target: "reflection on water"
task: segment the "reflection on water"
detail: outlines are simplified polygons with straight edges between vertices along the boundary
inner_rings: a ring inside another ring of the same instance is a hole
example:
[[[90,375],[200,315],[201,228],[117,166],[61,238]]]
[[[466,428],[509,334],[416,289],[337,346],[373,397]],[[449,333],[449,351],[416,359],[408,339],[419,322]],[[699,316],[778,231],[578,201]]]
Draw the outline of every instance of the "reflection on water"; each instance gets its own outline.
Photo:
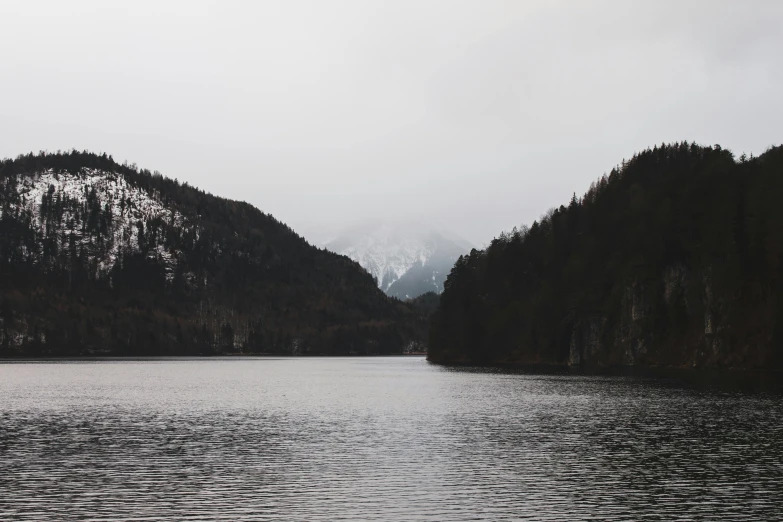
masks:
[[[294,520],[520,520],[676,520],[772,520],[783,516],[783,401],[779,393],[696,387],[654,378],[519,374],[450,370],[428,364],[421,358],[347,358],[343,359],[228,359],[20,363],[0,364],[0,520],[258,520],[288,518]]]

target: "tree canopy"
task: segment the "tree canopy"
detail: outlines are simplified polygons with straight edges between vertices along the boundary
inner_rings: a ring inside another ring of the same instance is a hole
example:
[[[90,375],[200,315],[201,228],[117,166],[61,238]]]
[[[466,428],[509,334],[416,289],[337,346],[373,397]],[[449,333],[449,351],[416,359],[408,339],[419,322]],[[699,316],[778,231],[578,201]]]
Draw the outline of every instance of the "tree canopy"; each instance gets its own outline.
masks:
[[[438,310],[433,316],[430,333],[429,358],[433,361],[467,363],[521,363],[615,365],[765,367],[783,363],[783,204],[783,147],[772,148],[760,157],[735,159],[731,152],[718,146],[704,146],[683,142],[646,149],[596,181],[580,199],[574,195],[568,204],[555,208],[533,224],[500,235],[484,250],[475,250],[458,260],[447,279]]]

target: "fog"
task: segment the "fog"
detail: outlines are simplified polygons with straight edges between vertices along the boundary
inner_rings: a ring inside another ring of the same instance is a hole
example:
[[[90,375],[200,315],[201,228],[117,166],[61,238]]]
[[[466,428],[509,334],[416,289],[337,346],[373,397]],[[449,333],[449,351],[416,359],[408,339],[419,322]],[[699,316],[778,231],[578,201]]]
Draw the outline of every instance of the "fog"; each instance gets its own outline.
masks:
[[[689,140],[756,154],[783,141],[783,71],[783,1],[532,2],[514,1],[355,1],[205,2],[5,1],[0,2],[0,122],[0,156],[12,157],[24,152],[75,148],[104,152],[226,197],[245,200],[276,216],[315,243],[366,220],[413,219],[448,228],[478,246],[515,225],[532,222],[548,209],[584,192],[592,181],[635,152],[662,142]]]

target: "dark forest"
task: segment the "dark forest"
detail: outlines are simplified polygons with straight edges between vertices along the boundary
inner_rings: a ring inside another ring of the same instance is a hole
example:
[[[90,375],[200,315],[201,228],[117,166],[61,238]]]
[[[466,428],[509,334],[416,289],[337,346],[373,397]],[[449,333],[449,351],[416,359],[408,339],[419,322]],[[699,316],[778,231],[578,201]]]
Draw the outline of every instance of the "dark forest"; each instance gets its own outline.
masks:
[[[595,182],[584,196],[552,210],[531,225],[500,235],[484,250],[475,250],[459,259],[448,278],[430,330],[429,359],[437,362],[471,364],[539,364],[596,366],[635,366],[757,368],[781,367],[783,357],[783,147],[772,148],[759,157],[735,157],[721,146],[705,147],[683,142],[646,149]]]

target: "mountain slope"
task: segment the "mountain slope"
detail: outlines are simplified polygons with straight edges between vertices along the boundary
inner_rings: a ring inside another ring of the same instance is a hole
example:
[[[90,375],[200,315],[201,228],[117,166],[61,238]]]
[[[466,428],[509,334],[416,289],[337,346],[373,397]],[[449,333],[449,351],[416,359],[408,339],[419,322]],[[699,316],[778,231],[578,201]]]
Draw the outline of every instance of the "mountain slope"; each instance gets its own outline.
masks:
[[[443,282],[457,258],[469,250],[461,240],[448,238],[444,233],[415,224],[406,225],[383,223],[370,225],[346,232],[342,236],[326,245],[327,249],[349,257],[365,268],[376,280],[380,289],[389,295],[403,299],[414,298],[427,292],[441,293]]]
[[[222,199],[150,172],[115,163],[109,156],[76,151],[69,153],[30,155],[0,162],[0,353],[5,354],[176,354],[254,352],[279,353],[397,353],[423,338],[421,318],[404,304],[386,297],[359,265],[343,257],[311,246],[285,225],[245,203]]]
[[[728,150],[683,143],[647,149],[597,182],[583,197],[551,211],[546,218],[523,230],[501,235],[485,250],[461,257],[449,275],[430,332],[429,359],[439,362],[497,364],[545,363],[562,365],[769,368],[783,366],[783,204],[783,147],[774,148],[758,158],[735,160]]]

